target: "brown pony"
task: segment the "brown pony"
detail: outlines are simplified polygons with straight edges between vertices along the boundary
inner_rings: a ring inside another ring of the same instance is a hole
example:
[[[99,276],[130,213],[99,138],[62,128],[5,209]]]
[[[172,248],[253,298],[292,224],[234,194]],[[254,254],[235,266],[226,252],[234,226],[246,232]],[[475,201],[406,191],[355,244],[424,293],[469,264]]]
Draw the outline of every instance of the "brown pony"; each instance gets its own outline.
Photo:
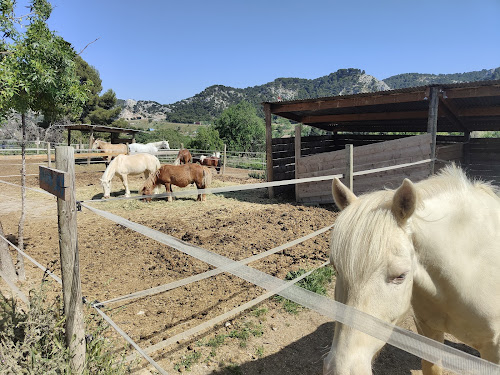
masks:
[[[217,173],[220,173],[221,165],[221,159],[215,156],[210,156],[208,157],[203,155],[197,158],[193,158],[193,162],[197,162],[202,165],[204,165],[210,167],[215,167]]]
[[[162,184],[165,186],[167,193],[172,191],[172,184],[181,187],[185,187],[190,184],[195,183],[198,189],[204,189],[210,185],[212,177],[211,171],[207,168],[197,164],[188,163],[183,165],[163,165],[145,181],[144,185],[141,190],[141,195],[152,195],[155,187]],[[198,194],[197,201],[205,201],[206,197],[205,194]],[[172,197],[168,196],[167,201],[172,202]],[[146,201],[151,201],[151,198],[146,198]]]
[[[192,159],[192,156],[188,149],[182,149],[180,150],[179,151],[177,157],[174,163],[174,165],[177,165],[191,163]]]

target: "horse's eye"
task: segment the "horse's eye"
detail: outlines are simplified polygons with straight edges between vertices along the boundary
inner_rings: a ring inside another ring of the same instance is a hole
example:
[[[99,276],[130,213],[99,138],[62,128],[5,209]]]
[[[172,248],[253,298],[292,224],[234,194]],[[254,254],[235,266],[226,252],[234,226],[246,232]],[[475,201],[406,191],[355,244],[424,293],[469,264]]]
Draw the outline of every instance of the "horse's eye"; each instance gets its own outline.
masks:
[[[395,284],[399,284],[403,283],[408,273],[409,272],[405,272],[396,277],[392,278],[391,279],[390,281]]]

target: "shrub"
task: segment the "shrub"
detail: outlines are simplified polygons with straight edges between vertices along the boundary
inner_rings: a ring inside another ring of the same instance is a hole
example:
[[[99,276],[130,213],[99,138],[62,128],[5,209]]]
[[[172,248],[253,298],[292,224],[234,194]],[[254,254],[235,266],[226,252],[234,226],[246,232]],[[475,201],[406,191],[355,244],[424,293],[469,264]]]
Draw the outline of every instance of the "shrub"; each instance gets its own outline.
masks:
[[[13,298],[9,299],[0,293],[0,369],[2,374],[67,374],[71,373],[69,364],[70,354],[66,346],[65,339],[63,307],[60,295],[50,301],[46,293],[48,281],[42,281],[40,288],[29,292],[29,308],[26,312],[17,304]],[[114,374],[125,374],[127,369],[123,362],[124,355],[116,354],[112,343],[102,335],[109,326],[100,318],[87,314],[86,321],[87,344],[84,374],[97,374],[101,375]]]

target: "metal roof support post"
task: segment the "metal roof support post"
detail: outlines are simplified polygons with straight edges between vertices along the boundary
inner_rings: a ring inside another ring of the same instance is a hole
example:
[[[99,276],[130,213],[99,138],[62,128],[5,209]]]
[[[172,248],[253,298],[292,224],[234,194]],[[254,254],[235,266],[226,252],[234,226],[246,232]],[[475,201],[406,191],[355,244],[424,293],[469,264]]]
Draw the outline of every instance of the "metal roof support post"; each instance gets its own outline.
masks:
[[[436,149],[437,128],[438,116],[439,97],[439,93],[440,87],[434,86],[430,88],[429,108],[428,115],[427,132],[431,134],[431,154],[430,175],[434,174],[435,167]]]
[[[270,103],[264,103],[265,120],[266,128],[266,167],[267,181],[269,182],[273,181],[273,168],[272,145],[272,133],[271,116],[271,112]],[[268,198],[274,198],[274,192],[273,187],[268,187]]]

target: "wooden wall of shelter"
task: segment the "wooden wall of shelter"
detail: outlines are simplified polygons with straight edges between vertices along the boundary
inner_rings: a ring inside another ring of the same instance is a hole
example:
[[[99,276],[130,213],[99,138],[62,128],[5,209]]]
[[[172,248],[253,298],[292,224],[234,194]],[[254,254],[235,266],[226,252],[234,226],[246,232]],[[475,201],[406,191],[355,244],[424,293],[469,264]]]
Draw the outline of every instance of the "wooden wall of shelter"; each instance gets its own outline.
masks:
[[[353,148],[353,172],[357,172],[415,162],[430,159],[431,151],[431,134],[417,136],[366,145]],[[413,181],[418,181],[426,178],[431,174],[430,162],[401,169],[390,170],[373,174],[353,176],[353,192],[358,195],[366,192],[388,188],[397,188],[405,178],[409,178]],[[303,178],[340,174],[345,174],[348,160],[346,150],[339,150],[298,158],[295,167],[295,178]],[[297,202],[308,204],[322,204],[333,203],[331,188],[331,180],[311,183],[297,184],[295,188]]]
[[[444,165],[441,161],[453,161],[464,167],[470,176],[487,180],[500,185],[500,139],[480,139],[470,138],[471,131],[500,131],[500,80],[449,85],[438,85],[366,94],[285,102],[263,103],[266,116],[266,144],[268,181],[286,180],[310,175],[305,165],[317,163],[311,156],[319,153],[318,159],[331,163],[342,154],[346,144],[353,144],[355,156],[368,150],[366,160],[381,158],[390,163],[391,147],[402,146],[401,153],[414,140],[409,138],[409,134],[427,133],[430,138],[429,152],[411,154],[406,152],[400,155],[412,159],[426,156],[435,161],[428,165],[428,172],[424,172],[425,167],[417,168],[410,174],[393,175],[390,185],[407,177],[417,181],[427,176]],[[272,139],[271,121],[273,114],[304,124],[332,132],[322,136]],[[316,203],[331,201],[331,188],[327,189],[326,196],[322,196],[323,187],[317,187],[318,194],[306,193],[311,187],[297,187],[297,199],[305,202]],[[378,189],[388,185],[374,182],[383,178],[372,178],[370,183],[364,187],[360,180],[355,178],[354,183],[355,192]],[[292,185],[285,187],[275,187],[268,190],[270,196],[295,189]],[[323,172],[315,171],[316,176],[329,174],[333,169],[327,167]],[[460,135],[438,135],[438,131],[449,132]],[[372,145],[383,142],[388,145]],[[359,159],[358,164],[362,165],[363,161]],[[374,146],[365,148],[366,144]]]

